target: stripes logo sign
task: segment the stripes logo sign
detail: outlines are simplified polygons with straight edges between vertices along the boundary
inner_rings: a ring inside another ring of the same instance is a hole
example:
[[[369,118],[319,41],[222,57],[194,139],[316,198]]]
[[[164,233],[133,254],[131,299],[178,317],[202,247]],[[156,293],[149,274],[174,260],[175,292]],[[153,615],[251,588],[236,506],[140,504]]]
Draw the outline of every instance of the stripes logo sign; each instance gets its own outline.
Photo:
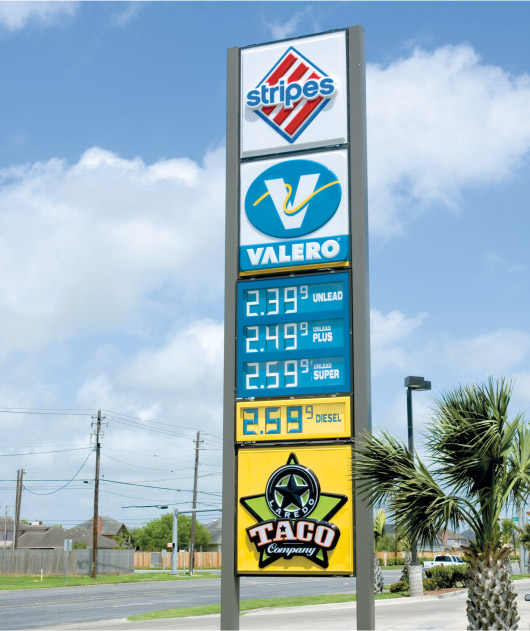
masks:
[[[334,80],[293,47],[291,45],[253,90],[246,92],[246,105],[290,143],[294,142],[331,100],[336,92],[336,85]]]

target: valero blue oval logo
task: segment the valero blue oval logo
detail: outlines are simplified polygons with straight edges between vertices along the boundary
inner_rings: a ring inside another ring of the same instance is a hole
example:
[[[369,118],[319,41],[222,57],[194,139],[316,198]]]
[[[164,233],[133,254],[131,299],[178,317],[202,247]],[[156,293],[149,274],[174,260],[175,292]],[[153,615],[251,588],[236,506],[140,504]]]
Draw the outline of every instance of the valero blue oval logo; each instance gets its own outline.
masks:
[[[338,209],[342,194],[340,182],[335,174],[323,164],[309,160],[292,160],[278,163],[262,172],[251,184],[245,198],[245,209],[248,219],[256,229],[263,233],[276,238],[295,238],[314,232],[329,221]]]

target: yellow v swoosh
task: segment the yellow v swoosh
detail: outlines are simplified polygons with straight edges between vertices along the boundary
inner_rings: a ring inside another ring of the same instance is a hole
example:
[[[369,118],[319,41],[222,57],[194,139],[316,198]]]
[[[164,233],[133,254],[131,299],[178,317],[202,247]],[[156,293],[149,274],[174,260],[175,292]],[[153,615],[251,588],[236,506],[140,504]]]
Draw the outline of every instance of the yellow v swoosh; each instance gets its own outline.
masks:
[[[322,191],[327,188],[334,185],[339,184],[338,180],[329,183],[323,186],[316,190],[304,200],[300,204],[294,208],[289,210],[286,206],[289,200],[292,193],[292,186],[288,184],[285,184],[287,190],[287,194],[284,200],[283,205],[283,210],[286,214],[291,215],[295,214],[297,212],[311,200],[315,196]],[[254,208],[256,206],[268,196],[271,194],[267,191],[253,203]]]

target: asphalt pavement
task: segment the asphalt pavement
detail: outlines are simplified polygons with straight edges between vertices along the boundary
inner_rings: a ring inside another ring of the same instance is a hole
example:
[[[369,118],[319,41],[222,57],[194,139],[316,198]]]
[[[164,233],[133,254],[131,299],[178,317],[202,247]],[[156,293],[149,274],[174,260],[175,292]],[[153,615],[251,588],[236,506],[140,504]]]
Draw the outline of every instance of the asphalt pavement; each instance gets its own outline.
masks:
[[[456,595],[432,596],[376,601],[376,631],[400,631],[465,630],[467,626],[465,609],[467,591],[463,590]],[[307,631],[311,629],[328,630],[356,629],[356,603],[342,603],[300,607],[259,610],[246,613],[240,617],[240,630],[300,630]],[[218,630],[220,626],[220,615],[215,615],[136,622],[119,619],[81,624],[72,624],[65,626],[47,627],[55,631],[72,630],[111,631],[156,631],[177,629],[181,631],[189,630],[200,631]],[[521,580],[514,583],[518,597],[517,599],[520,618],[519,629],[528,629],[530,621],[530,602],[524,601],[524,594],[530,592],[530,580]]]

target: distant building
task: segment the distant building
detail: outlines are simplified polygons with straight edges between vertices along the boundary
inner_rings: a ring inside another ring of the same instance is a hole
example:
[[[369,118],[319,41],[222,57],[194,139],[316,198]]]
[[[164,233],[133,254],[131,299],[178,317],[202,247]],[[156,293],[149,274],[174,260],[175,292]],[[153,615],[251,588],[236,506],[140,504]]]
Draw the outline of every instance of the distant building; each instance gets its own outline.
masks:
[[[217,519],[205,525],[206,529],[210,532],[210,543],[208,547],[208,551],[215,552],[221,551],[222,543],[222,519]]]
[[[98,534],[113,540],[114,543],[114,537],[121,534],[128,534],[129,530],[125,524],[109,517],[103,516],[99,516],[97,524],[97,530]],[[93,523],[93,519],[90,519],[78,525],[77,528],[88,530],[92,533]]]
[[[461,550],[468,545],[469,541],[468,537],[463,533],[458,533],[449,529],[448,529],[442,533],[442,542],[445,548],[450,548],[453,550]]]
[[[12,548],[13,544],[14,536],[14,522],[12,517],[0,517],[0,549],[7,549]]]
[[[71,539],[74,544],[86,544],[86,548],[92,548],[93,541],[92,536],[92,532],[86,529],[77,527],[69,529],[65,529],[57,527],[52,527],[43,532],[27,532],[19,536],[18,545],[18,549],[64,549],[64,540]],[[99,534],[97,540],[97,548],[112,548],[116,546],[115,541]]]

